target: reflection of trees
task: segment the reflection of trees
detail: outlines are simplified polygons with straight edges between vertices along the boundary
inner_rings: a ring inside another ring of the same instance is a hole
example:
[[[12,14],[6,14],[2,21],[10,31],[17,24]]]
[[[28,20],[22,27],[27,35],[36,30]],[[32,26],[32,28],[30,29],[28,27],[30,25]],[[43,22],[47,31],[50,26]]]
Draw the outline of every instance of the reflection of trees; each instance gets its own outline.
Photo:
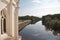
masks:
[[[60,34],[60,14],[57,14],[53,15],[47,15],[42,17],[42,24],[45,25],[47,31],[48,30],[53,31],[53,34],[56,35]]]
[[[58,35],[58,32],[54,31],[53,32],[54,35]]]
[[[47,25],[45,24],[46,31],[47,30],[53,31],[53,34],[56,35],[60,34],[60,24],[57,23],[53,25],[53,23]],[[42,24],[43,24],[43,23],[42,22]]]
[[[39,21],[41,20],[33,20],[32,19],[31,24],[34,24],[38,22]]]

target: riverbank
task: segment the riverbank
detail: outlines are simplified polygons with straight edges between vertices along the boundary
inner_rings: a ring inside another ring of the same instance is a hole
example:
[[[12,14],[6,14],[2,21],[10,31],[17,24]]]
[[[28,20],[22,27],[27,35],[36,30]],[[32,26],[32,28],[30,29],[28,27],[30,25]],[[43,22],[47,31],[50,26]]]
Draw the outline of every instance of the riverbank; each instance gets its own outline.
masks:
[[[45,25],[46,29],[47,27],[49,31],[50,30],[56,33],[54,34],[56,35],[60,35],[60,14],[56,14],[52,15],[46,15],[42,17],[42,24]]]
[[[18,27],[19,25],[19,31],[20,31],[26,26],[31,23],[31,20],[25,20],[20,22],[19,21]]]

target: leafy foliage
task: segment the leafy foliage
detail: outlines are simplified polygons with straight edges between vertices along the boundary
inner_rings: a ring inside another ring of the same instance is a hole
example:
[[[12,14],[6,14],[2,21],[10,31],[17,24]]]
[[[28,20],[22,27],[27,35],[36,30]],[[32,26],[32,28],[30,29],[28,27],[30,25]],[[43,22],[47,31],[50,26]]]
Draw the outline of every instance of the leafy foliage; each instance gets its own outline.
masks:
[[[50,30],[54,30],[52,31],[60,33],[60,14],[57,14],[53,15],[47,15],[42,17],[42,21],[43,25],[46,25],[44,26]]]
[[[40,18],[35,16],[31,16],[28,15],[24,16],[19,16],[18,20],[24,20],[22,21],[27,20],[31,20],[31,24],[34,24],[40,20],[42,19]]]

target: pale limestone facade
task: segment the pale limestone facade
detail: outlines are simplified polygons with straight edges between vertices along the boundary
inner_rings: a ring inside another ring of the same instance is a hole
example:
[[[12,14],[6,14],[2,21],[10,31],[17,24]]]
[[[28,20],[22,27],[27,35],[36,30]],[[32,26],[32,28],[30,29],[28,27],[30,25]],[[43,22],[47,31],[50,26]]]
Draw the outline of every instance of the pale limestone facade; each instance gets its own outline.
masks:
[[[19,0],[0,0],[0,37],[1,40],[4,40],[2,39],[1,38],[3,37],[1,36],[5,34],[9,36],[8,37],[6,40],[18,40],[19,39],[18,32],[18,8]]]

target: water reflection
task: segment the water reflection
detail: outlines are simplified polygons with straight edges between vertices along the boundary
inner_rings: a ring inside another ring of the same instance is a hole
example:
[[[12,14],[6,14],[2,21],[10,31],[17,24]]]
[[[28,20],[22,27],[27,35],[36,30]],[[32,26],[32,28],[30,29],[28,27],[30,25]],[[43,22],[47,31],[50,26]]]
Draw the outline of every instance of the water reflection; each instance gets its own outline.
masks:
[[[54,31],[47,31],[46,32],[45,27],[46,26],[42,25],[42,21],[37,22],[39,23],[33,24],[31,26],[31,24],[25,27],[19,34],[20,35],[21,35],[23,39],[21,40],[60,40],[60,36],[56,35],[58,36],[54,36],[52,32]],[[46,29],[48,29],[47,26]]]
[[[43,26],[44,24],[45,26],[46,31],[50,31],[48,30],[52,31],[55,36],[58,35],[60,35],[60,27],[56,26],[54,27],[50,25],[45,25],[42,21]],[[52,27],[53,27],[53,28],[52,29]]]

